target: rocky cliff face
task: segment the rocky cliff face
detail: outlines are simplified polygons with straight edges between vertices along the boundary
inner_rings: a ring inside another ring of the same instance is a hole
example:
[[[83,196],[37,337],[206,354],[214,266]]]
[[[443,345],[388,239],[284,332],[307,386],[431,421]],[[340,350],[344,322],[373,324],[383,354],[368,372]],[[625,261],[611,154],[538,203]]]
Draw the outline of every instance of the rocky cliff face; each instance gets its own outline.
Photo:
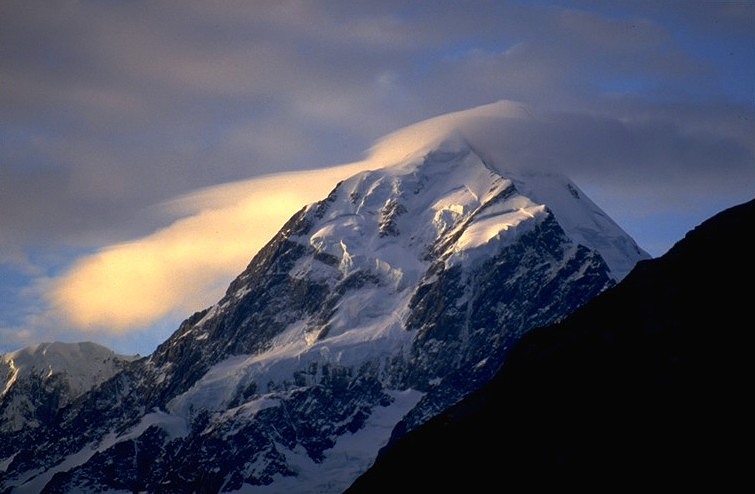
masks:
[[[462,139],[451,138],[391,166],[359,174],[337,185],[329,197],[298,212],[254,259],[217,304],[187,319],[149,358],[137,361],[96,389],[78,398],[35,430],[6,434],[0,454],[0,485],[11,492],[95,492],[103,489],[157,492],[230,492],[254,488],[254,492],[340,492],[371,465],[381,445],[421,424],[483,385],[495,374],[512,346],[531,328],[556,322],[612,285],[646,254],[569,181],[557,175],[507,176]]]

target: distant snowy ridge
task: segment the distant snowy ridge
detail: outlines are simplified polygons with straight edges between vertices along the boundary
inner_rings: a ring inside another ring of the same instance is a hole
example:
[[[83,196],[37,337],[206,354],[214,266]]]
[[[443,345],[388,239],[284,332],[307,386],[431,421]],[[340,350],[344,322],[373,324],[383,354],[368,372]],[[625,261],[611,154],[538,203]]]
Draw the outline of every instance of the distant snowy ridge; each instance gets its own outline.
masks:
[[[44,413],[51,413],[112,377],[123,369],[125,364],[135,358],[116,354],[107,348],[91,342],[71,343],[42,343],[3,355],[0,359],[0,430],[17,430],[22,427],[37,425],[37,417],[42,407],[52,407]],[[30,388],[36,392],[35,398],[29,395]],[[46,395],[48,400],[42,399]]]
[[[54,374],[66,374],[72,397],[76,397],[100,383],[108,379],[121,370],[123,362],[130,361],[136,357],[117,354],[103,346],[90,342],[68,343],[53,342],[42,343],[3,355],[0,361],[0,388],[3,388],[2,395],[6,394],[9,388],[16,380],[35,375],[44,375],[48,377]]]

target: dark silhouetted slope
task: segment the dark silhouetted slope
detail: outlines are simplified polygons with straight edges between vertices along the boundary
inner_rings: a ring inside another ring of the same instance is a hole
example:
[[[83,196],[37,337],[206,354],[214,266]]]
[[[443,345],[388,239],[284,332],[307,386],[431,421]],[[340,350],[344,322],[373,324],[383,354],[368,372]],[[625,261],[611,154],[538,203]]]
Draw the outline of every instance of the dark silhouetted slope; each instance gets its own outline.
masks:
[[[621,282],[558,324],[529,332],[510,354],[500,373],[483,389],[383,450],[375,465],[350,488],[347,493],[385,492],[392,487],[421,488],[423,492],[463,486],[465,492],[504,491],[512,487],[580,487],[609,492],[625,487],[655,489],[708,488],[719,492],[727,486],[743,487],[749,483],[750,394],[751,388],[749,334],[752,330],[753,288],[755,261],[751,231],[755,224],[755,200],[721,212],[690,232],[661,258],[642,262]]]

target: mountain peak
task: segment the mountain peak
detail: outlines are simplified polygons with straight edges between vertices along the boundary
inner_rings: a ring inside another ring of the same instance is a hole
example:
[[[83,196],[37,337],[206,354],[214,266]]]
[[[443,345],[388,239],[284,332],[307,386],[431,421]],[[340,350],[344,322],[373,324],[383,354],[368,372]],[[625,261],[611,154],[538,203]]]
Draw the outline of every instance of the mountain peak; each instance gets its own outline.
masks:
[[[381,164],[392,173],[418,173],[418,168],[433,181],[453,183],[464,182],[468,177],[459,178],[459,174],[473,176],[475,167],[491,172],[482,180],[499,177],[508,181],[522,195],[550,210],[571,238],[589,248],[599,251],[611,270],[611,277],[618,282],[629,273],[638,259],[650,258],[649,254],[640,247],[574,183],[554,167],[543,166],[542,159],[528,167],[511,158],[506,145],[500,143],[514,121],[529,120],[535,118],[526,106],[510,101],[496,103],[433,118],[390,134],[373,147],[371,161]],[[450,167],[461,165],[463,169],[453,177]]]
[[[512,101],[503,100],[495,103],[480,106],[470,109],[440,115],[400,129],[378,140],[369,150],[369,161],[379,166],[389,166],[426,155],[432,152],[457,151],[463,147],[489,147],[489,144],[495,141],[501,129],[508,121],[534,118],[526,105]]]
[[[616,283],[635,262],[648,256],[568,179],[546,169],[516,167],[497,139],[510,122],[531,119],[524,107],[507,101],[426,121],[388,136],[371,151],[370,167],[336,184],[328,196],[299,210],[255,256],[217,304],[188,318],[148,359],[138,361],[49,420],[47,432],[17,433],[24,450],[43,450],[43,454],[16,454],[10,440],[0,444],[0,459],[8,465],[0,480],[7,486],[47,486],[48,490],[70,492],[83,485],[148,492],[169,484],[179,490],[233,491],[253,486],[277,492],[332,492],[345,487],[372,463],[381,445],[428,420],[489,380],[524,332],[559,320]]]

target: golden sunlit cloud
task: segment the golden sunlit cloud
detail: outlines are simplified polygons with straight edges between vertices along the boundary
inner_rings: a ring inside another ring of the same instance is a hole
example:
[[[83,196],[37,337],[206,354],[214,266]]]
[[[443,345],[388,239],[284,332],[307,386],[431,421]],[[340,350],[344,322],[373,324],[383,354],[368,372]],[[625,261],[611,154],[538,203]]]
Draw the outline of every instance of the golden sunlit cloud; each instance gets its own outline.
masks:
[[[69,324],[81,330],[121,333],[142,329],[170,314],[188,315],[217,301],[233,277],[241,272],[253,256],[280,228],[293,214],[307,204],[323,199],[337,182],[367,167],[366,161],[332,168],[274,175],[205,189],[162,205],[168,211],[181,214],[182,218],[163,229],[141,239],[108,247],[80,259],[64,274],[50,283],[47,295],[59,315]]]
[[[379,168],[402,160],[415,153],[426,152],[439,139],[458,131],[471,130],[479,118],[504,120],[526,116],[522,106],[514,102],[503,101],[470,110],[443,115],[405,128],[387,136],[376,144],[365,161],[330,168],[273,175],[204,189],[160,205],[163,209],[180,218],[169,226],[141,239],[108,247],[78,260],[67,273],[49,283],[47,293],[59,317],[75,328],[84,331],[102,331],[121,334],[142,330],[170,315],[185,317],[218,301],[231,280],[243,270],[257,251],[270,239],[293,214],[304,206],[326,197],[336,183],[362,170]],[[477,136],[486,134],[474,129]]]

